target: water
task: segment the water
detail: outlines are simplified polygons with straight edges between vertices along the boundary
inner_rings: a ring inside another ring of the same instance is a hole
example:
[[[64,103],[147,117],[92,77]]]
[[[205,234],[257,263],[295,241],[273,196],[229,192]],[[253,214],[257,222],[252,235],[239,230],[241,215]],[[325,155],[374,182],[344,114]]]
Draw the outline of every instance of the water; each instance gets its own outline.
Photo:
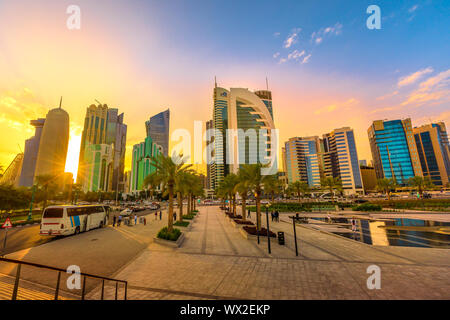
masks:
[[[357,230],[355,233],[347,232],[333,232],[336,234],[358,241],[373,245],[388,246],[428,247],[439,248],[450,248],[450,223],[425,220],[398,218],[394,218],[387,221],[361,219],[357,219]],[[333,223],[337,223],[344,228],[351,230],[351,223],[350,219],[342,218],[333,219]],[[311,218],[317,220],[326,221],[326,218]]]

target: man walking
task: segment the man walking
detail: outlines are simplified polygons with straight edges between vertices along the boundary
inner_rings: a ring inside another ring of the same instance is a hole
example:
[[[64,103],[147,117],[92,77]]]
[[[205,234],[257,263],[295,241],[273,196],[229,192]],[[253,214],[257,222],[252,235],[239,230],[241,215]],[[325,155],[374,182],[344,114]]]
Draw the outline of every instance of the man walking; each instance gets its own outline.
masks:
[[[159,214],[160,217],[160,221],[162,218],[162,210],[160,210],[160,216]]]
[[[116,220],[117,218],[114,214],[113,219],[113,226],[114,228],[116,224]]]
[[[135,225],[137,225],[137,215],[136,213],[134,217]]]
[[[247,217],[250,218],[251,218],[251,212],[249,208],[248,211]]]
[[[116,225],[120,226],[121,224],[122,219],[122,215],[119,215],[118,220],[118,224]]]

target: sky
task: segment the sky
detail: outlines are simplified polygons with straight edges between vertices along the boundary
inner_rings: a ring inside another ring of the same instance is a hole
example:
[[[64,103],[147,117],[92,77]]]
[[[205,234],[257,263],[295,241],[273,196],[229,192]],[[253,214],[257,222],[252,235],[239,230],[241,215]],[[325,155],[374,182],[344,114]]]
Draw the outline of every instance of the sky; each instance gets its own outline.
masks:
[[[321,135],[346,125],[355,130],[359,159],[371,159],[367,130],[373,120],[411,117],[414,126],[440,121],[450,124],[450,2],[443,0],[404,1],[260,0],[171,0],[85,1],[0,0],[0,165],[7,167],[34,132],[29,120],[45,116],[49,109],[57,107],[63,95],[63,107],[70,115],[70,139],[66,171],[76,172],[83,121],[88,106],[98,100],[125,113],[125,122],[128,126],[126,166],[131,167],[131,147],[145,138],[145,120],[167,108],[171,110],[170,132],[182,128],[192,131],[196,120],[206,121],[212,117],[214,77],[222,88],[240,87],[256,90],[266,88],[266,76],[272,92],[275,124],[279,129],[281,143],[294,136]],[[381,29],[367,29],[367,6],[377,4],[381,12]],[[67,29],[67,6],[77,4],[81,13],[80,30]]]

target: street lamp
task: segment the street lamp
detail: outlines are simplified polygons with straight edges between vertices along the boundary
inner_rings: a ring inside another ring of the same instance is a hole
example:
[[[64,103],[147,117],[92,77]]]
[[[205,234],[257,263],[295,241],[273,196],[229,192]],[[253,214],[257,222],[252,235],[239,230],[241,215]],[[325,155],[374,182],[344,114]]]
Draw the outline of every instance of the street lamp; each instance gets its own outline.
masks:
[[[268,248],[268,253],[271,254],[270,236],[269,220],[268,215],[268,207],[266,204],[266,215],[267,231],[266,229],[267,234]]]

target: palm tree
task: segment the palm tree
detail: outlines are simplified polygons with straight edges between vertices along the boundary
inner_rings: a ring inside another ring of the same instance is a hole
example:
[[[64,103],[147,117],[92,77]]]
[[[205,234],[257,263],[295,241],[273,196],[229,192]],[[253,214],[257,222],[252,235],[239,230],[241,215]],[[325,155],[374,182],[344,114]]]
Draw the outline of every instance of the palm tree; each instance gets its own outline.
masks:
[[[273,205],[275,194],[278,193],[280,191],[279,186],[280,188],[280,184],[277,175],[268,175],[264,182],[264,193],[266,194],[270,194],[271,198],[271,202]]]
[[[235,216],[236,210],[236,189],[235,191],[236,186],[239,182],[238,177],[235,173],[229,173],[224,179],[221,184],[221,188],[223,189],[223,192],[227,194],[232,202],[230,208],[232,212],[232,216]]]
[[[159,186],[160,186],[161,182],[160,178],[156,172],[152,172],[144,178],[143,185],[143,187],[149,190],[151,199],[153,200],[154,193]]]
[[[294,182],[289,185],[289,188],[291,191],[296,193],[300,202],[301,197],[303,196],[310,191],[310,187],[309,186],[306,182],[298,180]]]
[[[257,229],[260,230],[261,228],[261,197],[262,191],[267,180],[272,179],[270,175],[262,175],[261,170],[264,166],[259,163],[257,164],[248,164],[242,165],[240,169],[242,172],[242,174],[248,182],[248,186],[254,193],[256,200],[257,222]]]
[[[158,178],[160,180],[169,196],[168,224],[168,231],[169,233],[173,231],[173,199],[174,195],[175,185],[181,175],[187,172],[188,173],[192,172],[191,168],[192,164],[186,165],[184,163],[185,159],[182,158],[182,155],[178,156],[178,160],[176,164],[171,157],[160,154],[156,157],[152,157],[152,165],[155,166]]]
[[[342,183],[339,178],[330,177],[326,177],[321,180],[321,185],[323,189],[327,189],[330,193],[333,200],[334,200],[334,190],[338,190],[336,191],[342,190]]]
[[[238,182],[235,187],[235,192],[236,192],[240,195],[242,202],[241,204],[242,208],[242,219],[246,221],[246,201],[248,197],[248,194],[251,190],[249,182],[245,175],[245,173],[241,170],[239,170],[238,175]]]
[[[57,185],[56,186],[55,176],[48,174],[44,174],[46,175],[42,175],[36,176],[36,184],[42,189],[44,194],[43,209],[45,209],[47,205],[48,198],[50,193],[52,193],[56,191]]]
[[[408,184],[413,187],[419,192],[420,198],[423,198],[423,192],[426,190],[432,189],[434,186],[430,178],[430,177],[415,176],[408,179]]]
[[[387,195],[389,202],[391,198],[391,196],[390,196],[392,189],[395,189],[396,185],[396,183],[394,179],[382,178],[383,179],[378,179],[377,182],[376,189],[380,191],[385,193]]]

